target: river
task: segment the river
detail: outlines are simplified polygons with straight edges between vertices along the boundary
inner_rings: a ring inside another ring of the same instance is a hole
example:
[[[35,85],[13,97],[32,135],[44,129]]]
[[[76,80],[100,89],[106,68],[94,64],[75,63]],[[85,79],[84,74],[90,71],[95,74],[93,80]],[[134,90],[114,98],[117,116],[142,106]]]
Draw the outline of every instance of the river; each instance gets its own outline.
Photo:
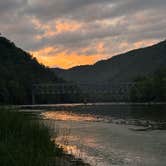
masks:
[[[44,108],[40,113],[41,117],[46,120],[46,124],[51,124],[53,132],[58,133],[57,136],[53,137],[59,145],[63,147],[66,152],[74,155],[78,158],[80,158],[94,166],[166,166],[166,130],[161,130],[157,129],[144,131],[145,130],[134,130],[136,129],[145,128],[152,124],[161,123],[166,123],[166,105],[157,105],[139,104],[135,105],[117,104],[103,104],[95,105],[91,104],[87,105],[74,105],[61,105],[56,107]]]

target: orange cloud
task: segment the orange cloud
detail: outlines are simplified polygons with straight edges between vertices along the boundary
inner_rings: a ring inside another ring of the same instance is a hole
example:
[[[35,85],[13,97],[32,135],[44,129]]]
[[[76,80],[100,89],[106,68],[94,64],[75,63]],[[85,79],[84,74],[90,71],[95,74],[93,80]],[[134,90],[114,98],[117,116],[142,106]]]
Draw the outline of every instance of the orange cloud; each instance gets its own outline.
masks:
[[[110,54],[108,55],[104,54],[104,52],[105,48],[104,43],[100,42],[95,45],[95,48],[97,53],[93,55],[88,56],[87,54],[86,56],[86,52],[88,52],[91,47],[80,48],[78,52],[81,52],[81,56],[80,54],[75,52],[69,53],[67,53],[67,50],[66,50],[59,52],[59,48],[54,47],[50,47],[44,48],[40,50],[32,52],[33,56],[37,58],[39,62],[47,66],[52,67],[58,67],[66,69],[76,66],[83,65],[88,65],[93,64],[98,61],[102,59],[106,59],[111,57],[111,56],[115,55],[134,49],[147,46],[147,45],[151,45],[157,42],[156,40],[149,40],[145,41],[140,41],[132,44],[125,42],[121,43],[119,47],[119,49],[115,54],[115,50],[111,50],[110,48]]]
[[[39,40],[40,40],[44,37],[46,37],[56,35],[57,31],[56,33],[56,29],[54,25],[53,23],[53,25],[45,24],[41,23],[40,21],[36,19],[33,19],[31,20],[34,25],[36,29],[40,29],[44,31],[45,32],[41,35],[36,35],[35,38]]]
[[[35,52],[32,52],[33,56],[35,56],[41,64],[42,63],[46,65],[46,66],[53,67],[60,67],[65,69],[70,68],[74,66],[83,65],[92,64],[96,62],[101,59],[102,56],[100,55],[93,55],[89,56],[85,55],[79,55],[76,53],[68,54],[64,52],[53,55],[48,55],[53,48],[49,47]]]
[[[60,21],[56,23],[56,27],[57,33],[59,33],[67,31],[73,31],[77,30],[82,26],[81,23],[80,23],[73,21]]]
[[[59,33],[70,31],[75,31],[81,28],[82,24],[75,21],[63,20],[64,21],[58,20],[59,21],[54,21],[50,24],[44,24],[40,22],[40,21],[36,19],[32,19],[32,22],[36,28],[36,29],[40,29],[44,31],[44,33],[39,35],[37,35],[34,37],[38,40],[40,40],[44,37],[53,36],[58,34]]]
[[[141,41],[134,43],[134,48],[137,48],[146,47],[146,46],[154,44],[158,42],[158,40],[144,40],[146,41]]]
[[[100,42],[99,42],[96,47],[96,50],[101,53],[102,52],[104,52],[105,48],[104,43]]]

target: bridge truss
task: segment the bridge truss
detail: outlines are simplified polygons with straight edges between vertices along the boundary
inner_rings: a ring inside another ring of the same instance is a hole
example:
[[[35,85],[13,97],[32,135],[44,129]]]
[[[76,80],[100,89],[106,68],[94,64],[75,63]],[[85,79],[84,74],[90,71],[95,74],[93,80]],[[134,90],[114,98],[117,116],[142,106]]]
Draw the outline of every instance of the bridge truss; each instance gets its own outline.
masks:
[[[128,100],[129,96],[129,91],[130,93],[131,88],[135,87],[135,84],[133,83],[128,83],[110,84],[91,84],[83,83],[79,84],[69,83],[57,83],[53,84],[34,84],[32,90],[32,103],[35,104],[35,98],[38,94],[38,96],[43,95],[55,95],[55,97],[59,95],[71,95],[82,94],[86,97],[87,96],[104,98],[105,96],[116,99],[119,99],[124,100],[122,99]]]

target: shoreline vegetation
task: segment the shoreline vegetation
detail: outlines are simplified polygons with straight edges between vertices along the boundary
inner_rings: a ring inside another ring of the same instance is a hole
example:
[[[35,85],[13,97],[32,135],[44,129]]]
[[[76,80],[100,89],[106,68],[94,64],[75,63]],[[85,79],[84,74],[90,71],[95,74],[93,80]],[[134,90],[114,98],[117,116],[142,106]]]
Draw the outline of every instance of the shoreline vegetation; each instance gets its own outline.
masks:
[[[23,112],[20,112],[14,109],[0,108],[0,165],[3,166],[91,166],[88,164],[84,163],[81,159],[77,159],[73,156],[64,153],[63,149],[58,146],[55,142],[51,141],[51,134],[49,128],[40,121],[39,120],[36,115],[27,114]]]

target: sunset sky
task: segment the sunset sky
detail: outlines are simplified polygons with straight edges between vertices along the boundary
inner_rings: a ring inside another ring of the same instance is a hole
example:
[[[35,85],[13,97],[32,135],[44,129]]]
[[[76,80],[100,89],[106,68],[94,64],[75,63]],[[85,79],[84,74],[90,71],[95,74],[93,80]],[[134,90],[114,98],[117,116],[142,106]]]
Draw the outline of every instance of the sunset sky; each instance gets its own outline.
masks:
[[[0,0],[0,32],[6,37],[15,42],[18,46],[34,55],[42,63],[48,66],[53,67],[69,68],[77,65],[92,64],[99,60],[109,58],[114,55],[136,48],[147,46],[162,40],[166,39],[166,0]]]

